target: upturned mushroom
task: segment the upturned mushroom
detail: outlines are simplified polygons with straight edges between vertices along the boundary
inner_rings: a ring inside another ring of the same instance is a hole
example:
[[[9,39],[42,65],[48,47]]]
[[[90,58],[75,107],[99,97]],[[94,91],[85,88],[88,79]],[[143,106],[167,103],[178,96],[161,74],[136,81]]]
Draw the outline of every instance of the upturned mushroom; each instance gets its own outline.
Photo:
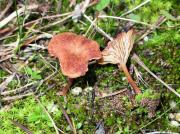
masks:
[[[64,89],[57,94],[60,95],[66,95],[66,94],[71,86],[73,82],[74,78],[81,77],[79,76],[84,76],[88,70],[88,62],[92,60],[96,60],[101,58],[102,56],[99,47],[98,43],[83,36],[68,32],[66,32],[54,36],[50,41],[48,47],[48,51],[50,55],[55,57],[59,59],[60,64],[62,73],[66,76],[68,77],[68,84],[63,88]]]
[[[129,73],[127,68],[126,63],[128,59],[130,53],[133,47],[135,34],[133,28],[126,33],[127,32],[123,32],[117,35],[117,37],[112,41],[108,42],[108,44],[106,48],[102,51],[102,59],[99,60],[99,64],[106,64],[110,63],[113,64],[117,64],[120,70],[124,70],[123,71],[125,74],[128,81],[133,88],[136,94],[142,93],[141,92],[141,91],[136,84]]]

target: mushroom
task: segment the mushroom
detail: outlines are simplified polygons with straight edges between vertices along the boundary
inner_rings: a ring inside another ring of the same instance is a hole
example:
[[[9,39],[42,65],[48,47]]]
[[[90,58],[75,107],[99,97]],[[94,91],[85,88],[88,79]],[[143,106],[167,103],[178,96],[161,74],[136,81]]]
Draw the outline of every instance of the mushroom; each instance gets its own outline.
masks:
[[[132,29],[127,32],[123,32],[117,35],[117,37],[113,40],[109,42],[108,43],[107,47],[102,51],[102,59],[99,60],[99,64],[106,64],[110,63],[113,64],[117,64],[120,70],[123,70],[126,76],[129,83],[130,83],[134,90],[136,94],[142,93],[141,92],[141,91],[136,84],[129,73],[127,68],[126,63],[128,59],[130,53],[133,47],[134,41],[134,30]]]
[[[88,62],[92,60],[100,59],[102,56],[99,47],[98,43],[83,36],[68,32],[66,32],[54,36],[50,41],[48,47],[48,51],[50,55],[55,57],[59,59],[60,64],[62,73],[66,76],[68,77],[68,84],[64,87],[62,91],[57,94],[62,95],[66,95],[66,94],[71,86],[73,82],[74,78],[81,77],[79,76],[84,76],[88,70]]]

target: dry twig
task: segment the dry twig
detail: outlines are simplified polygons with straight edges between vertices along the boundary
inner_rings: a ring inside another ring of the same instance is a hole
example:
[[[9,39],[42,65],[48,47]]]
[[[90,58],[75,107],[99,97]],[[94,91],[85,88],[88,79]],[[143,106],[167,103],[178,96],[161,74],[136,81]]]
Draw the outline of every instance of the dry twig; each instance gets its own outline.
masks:
[[[13,74],[8,77],[7,78],[5,81],[0,84],[0,93],[3,92],[3,91],[7,86],[13,79],[15,75],[15,73]]]
[[[56,134],[59,134],[59,131],[64,134],[64,132],[57,127],[54,121],[49,113],[43,105],[38,98],[39,97],[37,97],[33,94],[34,97],[38,103],[43,109],[44,111],[48,116],[52,123],[52,125],[53,125],[56,132]]]
[[[12,6],[13,2],[12,0],[8,0],[8,3],[6,7],[0,14],[0,20],[3,18],[6,13],[10,8]]]
[[[33,132],[32,132],[27,128],[23,125],[17,122],[18,121],[11,120],[12,123],[16,126],[22,129],[25,133],[29,134],[33,134]]]
[[[111,37],[105,32],[94,23],[94,21],[93,21],[85,14],[82,15],[92,24],[90,25],[93,25],[97,31],[101,33],[101,34],[107,38],[112,41],[114,39]]]
[[[114,96],[118,94],[119,94],[123,93],[127,91],[127,88],[123,89],[122,89],[116,92],[111,93],[104,96],[98,98],[102,99]]]
[[[33,95],[33,93],[31,92],[29,93],[20,95],[12,96],[8,96],[1,99],[3,101],[15,101],[15,100],[23,98],[29,96]]]
[[[59,105],[67,121],[70,126],[70,127],[74,134],[76,134],[76,130],[73,126],[73,122],[72,124],[71,120],[66,112],[62,106],[63,105]]]
[[[23,14],[21,13],[23,13],[27,10],[31,10],[39,8],[38,7],[38,5],[29,5],[31,6],[23,7],[21,8],[16,11],[15,11],[12,13],[7,17],[1,21],[0,22],[0,29],[3,27],[16,17],[17,17],[17,14],[19,16]]]
[[[180,94],[177,92],[171,87],[163,81],[152,72],[150,71],[148,67],[144,64],[136,54],[134,54],[132,58],[132,60],[134,60],[136,62],[142,67],[155,78],[165,86],[172,92],[177,96],[180,98]]]
[[[130,22],[138,23],[146,26],[152,27],[155,28],[153,27],[157,28],[159,28],[157,26],[143,22],[139,21],[126,18],[114,16],[111,16],[101,15],[97,17],[100,18],[109,18],[113,19],[122,20]]]
[[[143,2],[134,8],[125,13],[124,13],[120,16],[124,16],[138,9],[144,5],[150,2],[152,0],[147,0]]]

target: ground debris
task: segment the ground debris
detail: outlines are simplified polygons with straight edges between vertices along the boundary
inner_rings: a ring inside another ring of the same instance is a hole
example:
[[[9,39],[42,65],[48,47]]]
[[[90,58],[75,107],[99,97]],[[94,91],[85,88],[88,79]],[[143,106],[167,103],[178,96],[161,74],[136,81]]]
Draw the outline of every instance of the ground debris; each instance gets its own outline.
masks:
[[[104,123],[101,121],[97,123],[95,134],[105,134],[105,132]]]
[[[160,100],[158,99],[153,99],[147,98],[143,98],[141,101],[141,105],[145,107],[147,107],[148,113],[148,117],[151,118],[155,116],[155,114],[158,104],[159,106]]]
[[[128,95],[130,94],[128,90],[127,90],[125,91],[124,91],[121,93],[114,95],[102,98],[100,100],[98,106],[99,104],[99,108],[101,111],[101,109],[105,110],[106,108],[109,112],[109,110],[121,115],[125,115],[124,114],[126,110],[126,108],[125,104],[126,106],[125,102],[126,103],[123,99],[123,97],[129,96],[128,97],[131,101],[132,97]],[[133,103],[131,103],[132,105],[133,108]]]

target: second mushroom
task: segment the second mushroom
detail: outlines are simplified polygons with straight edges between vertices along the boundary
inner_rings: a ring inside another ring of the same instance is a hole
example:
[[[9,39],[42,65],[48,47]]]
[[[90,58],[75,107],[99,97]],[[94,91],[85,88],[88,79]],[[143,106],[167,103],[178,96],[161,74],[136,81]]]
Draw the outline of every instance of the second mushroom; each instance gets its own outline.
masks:
[[[132,78],[128,71],[127,66],[126,68],[126,63],[128,59],[130,53],[133,47],[134,41],[134,30],[132,29],[127,32],[123,32],[117,35],[117,37],[112,41],[108,42],[108,44],[106,48],[102,51],[102,58],[103,59],[99,60],[99,64],[106,64],[110,63],[113,64],[117,64],[120,70],[122,69],[125,74],[128,81],[130,83],[134,90],[136,94],[142,93]]]
[[[88,62],[92,60],[100,59],[102,57],[101,54],[98,43],[92,40],[86,38],[86,37],[75,34],[74,33],[66,32],[67,33],[62,33],[54,36],[50,41],[48,46],[48,50],[51,56],[53,56],[59,59],[60,64],[62,73],[66,76],[68,77],[68,84],[64,87],[62,91],[59,92],[58,95],[66,95],[66,94],[71,86],[73,82],[74,78],[76,78],[85,75],[88,70]]]

